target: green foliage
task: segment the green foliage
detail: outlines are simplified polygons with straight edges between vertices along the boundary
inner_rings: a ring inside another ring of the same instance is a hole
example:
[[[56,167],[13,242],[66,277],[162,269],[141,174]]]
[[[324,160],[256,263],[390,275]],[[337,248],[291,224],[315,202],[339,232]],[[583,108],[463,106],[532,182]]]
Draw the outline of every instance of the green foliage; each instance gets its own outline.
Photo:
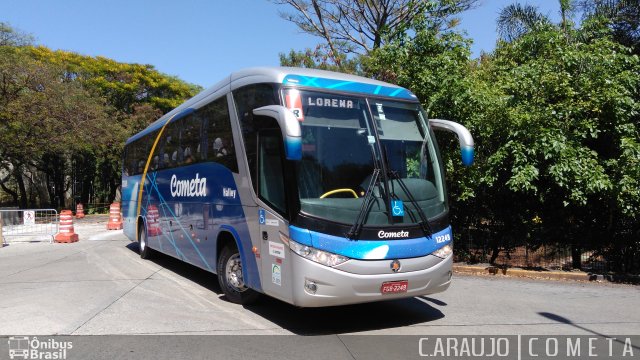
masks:
[[[449,29],[456,25],[458,21],[455,16],[475,6],[479,0],[389,0],[367,1],[337,0],[328,1],[316,0],[270,0],[275,3],[289,8],[292,12],[281,12],[281,17],[295,24],[303,32],[322,39],[322,43],[317,46],[315,50],[297,51],[293,50],[288,54],[280,54],[281,64],[285,66],[299,66],[309,68],[317,68],[350,73],[359,73],[360,57],[368,55],[397,38],[405,36],[407,27],[415,24],[428,25],[431,30],[436,32]]]
[[[21,31],[15,29],[9,24],[4,22],[0,22],[0,46],[25,46],[33,44],[34,40],[33,36],[32,36]]]
[[[478,213],[490,214],[496,223],[521,225],[511,229],[513,236],[524,237],[535,231],[548,240],[563,241],[577,247],[606,241],[604,248],[618,244],[634,247],[633,234],[638,232],[639,197],[638,192],[638,116],[639,112],[640,62],[629,50],[612,39],[608,30],[597,23],[586,22],[582,29],[565,31],[553,26],[530,32],[511,43],[500,43],[497,49],[474,73],[472,77],[493,84],[493,106],[501,116],[496,117],[470,113],[468,117],[473,128],[494,128],[487,139],[482,132],[477,134],[478,146],[486,147],[476,169],[481,173],[480,182],[473,185],[480,201],[488,207]],[[534,216],[540,218],[541,226],[534,226],[530,220]]]
[[[101,57],[90,57],[63,51],[53,51],[44,47],[20,46],[1,46],[0,51],[0,115],[0,168],[4,170],[0,179],[0,187],[24,207],[33,201],[50,206],[64,206],[66,191],[70,188],[69,175],[74,174],[74,181],[82,183],[78,196],[84,203],[90,198],[106,203],[112,199],[119,183],[123,145],[126,139],[201,90],[198,86],[188,84],[174,77],[158,73],[151,65],[128,64]],[[43,186],[48,190],[34,197],[26,194],[43,184],[34,182],[41,172],[48,180]],[[30,190],[25,183],[25,178],[33,183]],[[15,190],[10,189],[9,182],[15,186]]]
[[[499,46],[494,55],[494,64],[488,75],[500,88],[505,98],[508,112],[501,124],[510,130],[500,138],[491,139],[497,146],[494,154],[489,160],[488,179],[506,179],[505,185],[515,192],[537,196],[540,202],[561,201],[564,206],[586,206],[593,199],[619,196],[618,180],[623,177],[626,166],[620,161],[627,143],[632,149],[638,136],[637,122],[638,110],[637,94],[640,83],[638,58],[630,55],[629,50],[606,37],[593,39],[575,34],[573,38],[585,37],[585,41],[567,42],[564,34],[557,30],[550,29],[523,36],[519,41]],[[504,177],[504,163],[512,164],[510,176]],[[496,185],[495,181],[488,180],[487,184]],[[620,203],[621,209],[630,204]]]
[[[289,54],[280,53],[280,66],[307,68],[333,71],[337,71],[345,73],[358,74],[360,66],[358,57],[347,58],[347,56],[343,54],[337,56],[339,60],[340,66],[336,65],[336,61],[325,52],[322,46],[318,46],[314,49],[307,49],[303,51],[290,50]]]
[[[53,51],[45,47],[26,47],[21,50],[35,59],[45,62],[62,66],[67,70],[66,78],[70,80],[79,80],[97,90],[101,96],[105,97],[110,104],[119,111],[131,114],[136,104],[147,103],[165,113],[176,107],[184,101],[203,89],[199,86],[186,83],[173,76],[168,76],[157,71],[150,65],[121,63],[104,57],[91,57],[61,50]]]
[[[479,227],[490,224],[501,230],[493,236],[521,239],[541,236],[547,241],[563,241],[576,247],[611,239],[611,246],[625,247],[628,255],[640,228],[637,218],[640,213],[640,131],[639,124],[640,102],[640,61],[629,49],[615,41],[606,25],[595,20],[585,22],[581,29],[548,25],[537,27],[508,42],[500,42],[495,52],[472,62],[469,58],[469,42],[457,32],[435,32],[427,26],[413,25],[404,36],[394,39],[362,60],[364,70],[371,76],[407,87],[416,93],[432,118],[446,118],[463,123],[473,133],[476,143],[476,162],[471,169],[461,168],[456,139],[445,134],[438,134],[448,175],[453,221],[456,228]]]
[[[507,41],[512,41],[520,37],[526,33],[533,30],[538,27],[551,24],[549,18],[545,15],[539,12],[538,8],[535,6],[527,4],[514,3],[506,6],[500,11],[497,21],[497,28],[501,38]],[[564,0],[565,6],[568,1]]]
[[[79,82],[67,83],[61,82],[60,77],[65,71],[57,66],[34,60],[22,54],[11,52],[12,48],[2,47],[0,51],[0,81],[4,85],[1,90],[3,96],[0,102],[0,137],[0,151],[5,159],[12,158],[23,164],[38,158],[46,152],[60,152],[68,150],[79,150],[84,145],[93,142],[96,135],[102,136],[107,128],[96,126],[96,121],[106,117],[104,105],[100,98],[94,98]]]
[[[474,65],[469,61],[470,53],[470,40],[464,38],[460,33],[452,31],[438,32],[425,20],[405,29],[403,35],[389,41],[388,45],[372,52],[370,56],[362,59],[363,69],[368,76],[399,85],[412,90],[419,97],[430,118],[450,119],[468,125],[467,114],[477,111],[478,107],[483,107],[490,111],[494,110],[492,106],[483,104],[485,98],[477,97],[471,88],[472,84],[469,75]],[[448,173],[455,171],[460,173],[449,178],[454,182],[449,184],[451,194],[465,198],[473,197],[474,193],[470,184],[459,179],[468,178],[473,174],[473,169],[465,169],[458,166],[454,169],[454,164],[460,163],[458,150],[443,153]],[[439,141],[449,149],[457,149],[457,140],[447,134],[437,134],[446,136]],[[474,128],[469,128],[475,136]]]
[[[576,0],[576,4],[582,11],[585,19],[599,18],[607,27],[613,31],[613,38],[618,42],[633,49],[635,54],[640,54],[640,1],[636,0]]]

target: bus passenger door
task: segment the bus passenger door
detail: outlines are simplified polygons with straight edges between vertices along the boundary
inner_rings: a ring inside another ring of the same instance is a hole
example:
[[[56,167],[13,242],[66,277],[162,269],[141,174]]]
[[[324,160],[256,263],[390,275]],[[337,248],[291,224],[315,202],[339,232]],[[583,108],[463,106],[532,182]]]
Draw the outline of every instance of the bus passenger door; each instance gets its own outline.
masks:
[[[288,227],[283,215],[288,212],[286,199],[283,166],[284,161],[282,136],[279,129],[259,131],[258,148],[258,195],[260,200],[259,217],[261,244],[261,260],[262,286],[265,293],[288,302],[292,301],[291,261],[288,246],[280,239],[280,232],[288,236]]]

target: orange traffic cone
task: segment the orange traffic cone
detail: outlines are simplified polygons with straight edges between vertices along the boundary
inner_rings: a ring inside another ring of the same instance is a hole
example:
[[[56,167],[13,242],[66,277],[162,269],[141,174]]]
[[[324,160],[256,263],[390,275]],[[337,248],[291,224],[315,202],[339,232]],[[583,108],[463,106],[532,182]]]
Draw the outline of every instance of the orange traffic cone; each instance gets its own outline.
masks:
[[[158,208],[154,205],[149,205],[147,213],[148,235],[151,236],[157,236],[162,234],[162,231],[160,227],[159,217],[159,213]]]
[[[81,203],[78,203],[76,207],[76,217],[77,219],[81,219],[85,217],[83,206]]]
[[[123,229],[122,216],[121,218],[120,209],[120,204],[119,202],[115,202],[110,205],[110,213],[109,220],[107,226],[107,230],[118,230]]]
[[[79,241],[79,236],[74,232],[73,221],[73,215],[71,210],[62,210],[60,214],[59,228],[59,232],[54,239],[56,243],[70,243]]]

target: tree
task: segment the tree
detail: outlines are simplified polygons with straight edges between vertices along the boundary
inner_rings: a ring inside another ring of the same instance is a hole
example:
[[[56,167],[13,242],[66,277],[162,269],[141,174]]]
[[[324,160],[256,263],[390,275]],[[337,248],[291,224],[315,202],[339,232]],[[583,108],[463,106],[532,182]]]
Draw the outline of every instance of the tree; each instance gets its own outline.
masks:
[[[363,60],[363,67],[369,75],[407,87],[416,93],[431,117],[443,117],[462,122],[474,134],[478,158],[472,169],[461,168],[454,140],[438,134],[448,175],[454,227],[461,229],[492,225],[493,236],[501,240],[526,240],[532,243],[559,242],[574,249],[575,266],[579,267],[581,248],[592,246],[602,249],[608,258],[623,257],[619,264],[629,264],[640,251],[636,242],[640,229],[637,219],[640,212],[640,131],[639,123],[640,61],[630,50],[614,41],[611,31],[596,21],[586,21],[581,28],[554,26],[535,27],[509,42],[500,42],[493,54],[485,54],[476,63],[469,60],[468,43],[456,32],[435,33],[418,23],[409,30],[410,34],[392,40]]]
[[[34,41],[34,37],[30,35],[15,29],[9,24],[4,22],[0,22],[0,46],[23,46],[32,45]]]
[[[481,186],[481,178],[483,174],[483,160],[490,156],[493,149],[488,143],[495,137],[494,132],[505,129],[498,122],[504,115],[505,110],[501,103],[502,94],[497,91],[495,84],[479,75],[479,69],[484,66],[489,66],[489,59],[484,55],[478,64],[470,60],[470,51],[471,40],[454,30],[437,32],[425,23],[428,19],[420,19],[407,29],[405,34],[389,40],[386,45],[372,52],[368,58],[363,59],[363,67],[367,75],[378,79],[396,84],[412,90],[420,100],[430,118],[440,118],[453,120],[461,123],[469,129],[475,138],[477,163],[471,168],[465,168],[461,164],[457,139],[451,134],[440,132],[436,133],[442,152],[443,160],[446,169],[452,219],[452,223],[456,229],[466,229],[472,226],[476,227],[496,219],[493,208],[487,200],[501,197],[496,190],[488,194]],[[459,240],[460,233],[455,233]],[[472,121],[479,118],[483,121]]]
[[[551,23],[548,17],[541,13],[539,11],[537,7],[529,4],[522,5],[519,3],[513,3],[501,9],[497,22],[497,29],[499,34],[502,39],[509,42],[519,38],[526,33],[539,26],[543,25],[547,25]]]
[[[308,48],[303,51],[290,50],[288,54],[280,53],[280,65],[283,66],[318,69],[332,71],[337,71],[354,74],[359,72],[360,63],[358,59],[349,58],[344,54],[338,54],[338,60],[332,60],[324,51],[321,45],[312,50]],[[335,64],[340,64],[339,66]]]
[[[614,39],[624,45],[633,48],[636,54],[640,53],[640,1],[636,0],[580,0],[577,5],[582,11],[585,19],[596,17],[600,17],[606,21],[608,25],[613,31],[613,35]]]
[[[344,69],[344,56],[354,55],[358,56],[364,55],[384,45],[385,39],[394,38],[403,33],[407,24],[411,24],[417,16],[424,16],[430,19],[432,28],[439,30],[446,29],[455,23],[450,17],[470,8],[475,4],[478,0],[445,0],[433,1],[411,0],[354,1],[346,0],[273,0],[276,4],[287,5],[294,11],[280,13],[283,18],[294,23],[304,32],[321,38],[323,42],[321,56],[329,59],[340,69]]]
[[[466,91],[464,80],[468,73],[470,62],[470,47],[471,41],[455,31],[437,32],[423,22],[417,21],[413,28],[407,28],[405,34],[389,41],[386,45],[371,52],[369,57],[362,59],[363,68],[367,76],[399,85],[411,89],[423,103],[430,116],[441,117],[451,116],[451,102],[455,94]]]
[[[120,181],[121,157],[125,140],[189,98],[201,91],[201,87],[183,82],[175,77],[163,74],[155,70],[152,65],[130,64],[122,63],[103,57],[90,57],[64,51],[53,51],[44,47],[28,47],[21,50],[29,56],[35,59],[60,66],[65,69],[65,82],[79,82],[93,91],[94,95],[105,99],[111,110],[109,114],[112,127],[109,139],[105,139],[106,146],[98,144],[87,148],[79,154],[78,162],[88,166],[77,174],[86,180],[81,188],[80,201],[87,202],[90,195],[110,202]],[[92,188],[94,193],[90,194],[86,188]]]
[[[535,29],[552,25],[550,18],[540,12],[537,7],[529,4],[522,5],[519,3],[514,3],[503,8],[500,12],[497,22],[497,29],[500,36],[503,40],[510,42]],[[563,30],[565,34],[568,34],[571,16],[575,7],[573,0],[558,0],[560,8],[560,13],[561,21],[559,25]]]
[[[0,112],[0,154],[6,174],[14,178],[18,188],[17,192],[7,191],[15,197],[19,194],[21,207],[27,205],[27,191],[24,181],[24,176],[32,167],[47,173],[47,160],[53,155],[61,155],[79,149],[104,137],[111,126],[104,122],[107,118],[104,104],[99,97],[94,97],[78,82],[62,82],[64,69],[49,64],[36,61],[16,51],[11,47],[2,47],[0,51]],[[56,190],[49,193],[53,196],[63,199],[65,190],[64,179],[56,181],[51,180]],[[0,180],[5,191],[8,177]]]
[[[64,206],[69,195],[67,191],[74,183],[77,198],[85,203],[90,199],[105,202],[112,200],[120,180],[121,156],[125,140],[199,91],[199,87],[160,73],[150,65],[126,64],[99,57],[94,58],[64,51],[53,51],[44,47],[6,46],[0,48],[0,147],[0,188],[12,197],[14,203],[23,206],[41,204],[55,207]]]
[[[611,33],[594,22],[586,22],[581,30],[571,30],[569,43],[563,30],[551,27],[529,32],[511,43],[500,43],[489,65],[480,71],[502,94],[502,102],[496,105],[505,109],[503,118],[490,121],[506,130],[493,132],[491,140],[482,143],[491,147],[489,157],[481,163],[483,175],[480,187],[493,197],[500,193],[499,203],[487,199],[494,209],[505,207],[511,212],[541,219],[543,237],[571,244],[574,251],[574,266],[579,264],[580,247],[596,244],[608,238],[630,245],[630,234],[638,231],[637,215],[640,211],[638,165],[640,161],[640,130],[638,126],[640,79],[636,76],[640,70],[638,58],[631,55],[630,50],[612,40]],[[506,213],[503,223],[516,221]],[[487,120],[471,115],[474,122]]]
[[[91,57],[61,50],[53,51],[45,47],[26,47],[21,50],[31,57],[38,60],[64,67],[66,71],[65,76],[67,80],[77,80],[96,90],[102,96],[116,109],[125,113],[132,113],[137,104],[148,103],[165,113],[176,107],[184,101],[202,90],[200,86],[189,84],[175,77],[160,73],[151,65],[121,63],[114,60],[102,57]]]

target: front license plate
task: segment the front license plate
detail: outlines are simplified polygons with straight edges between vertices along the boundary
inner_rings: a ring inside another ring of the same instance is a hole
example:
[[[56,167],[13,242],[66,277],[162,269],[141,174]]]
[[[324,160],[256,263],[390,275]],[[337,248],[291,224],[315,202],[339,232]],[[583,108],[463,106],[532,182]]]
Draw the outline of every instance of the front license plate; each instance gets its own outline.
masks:
[[[402,281],[386,282],[382,284],[381,289],[381,294],[403,293],[407,292],[408,287],[408,283],[407,279]]]

